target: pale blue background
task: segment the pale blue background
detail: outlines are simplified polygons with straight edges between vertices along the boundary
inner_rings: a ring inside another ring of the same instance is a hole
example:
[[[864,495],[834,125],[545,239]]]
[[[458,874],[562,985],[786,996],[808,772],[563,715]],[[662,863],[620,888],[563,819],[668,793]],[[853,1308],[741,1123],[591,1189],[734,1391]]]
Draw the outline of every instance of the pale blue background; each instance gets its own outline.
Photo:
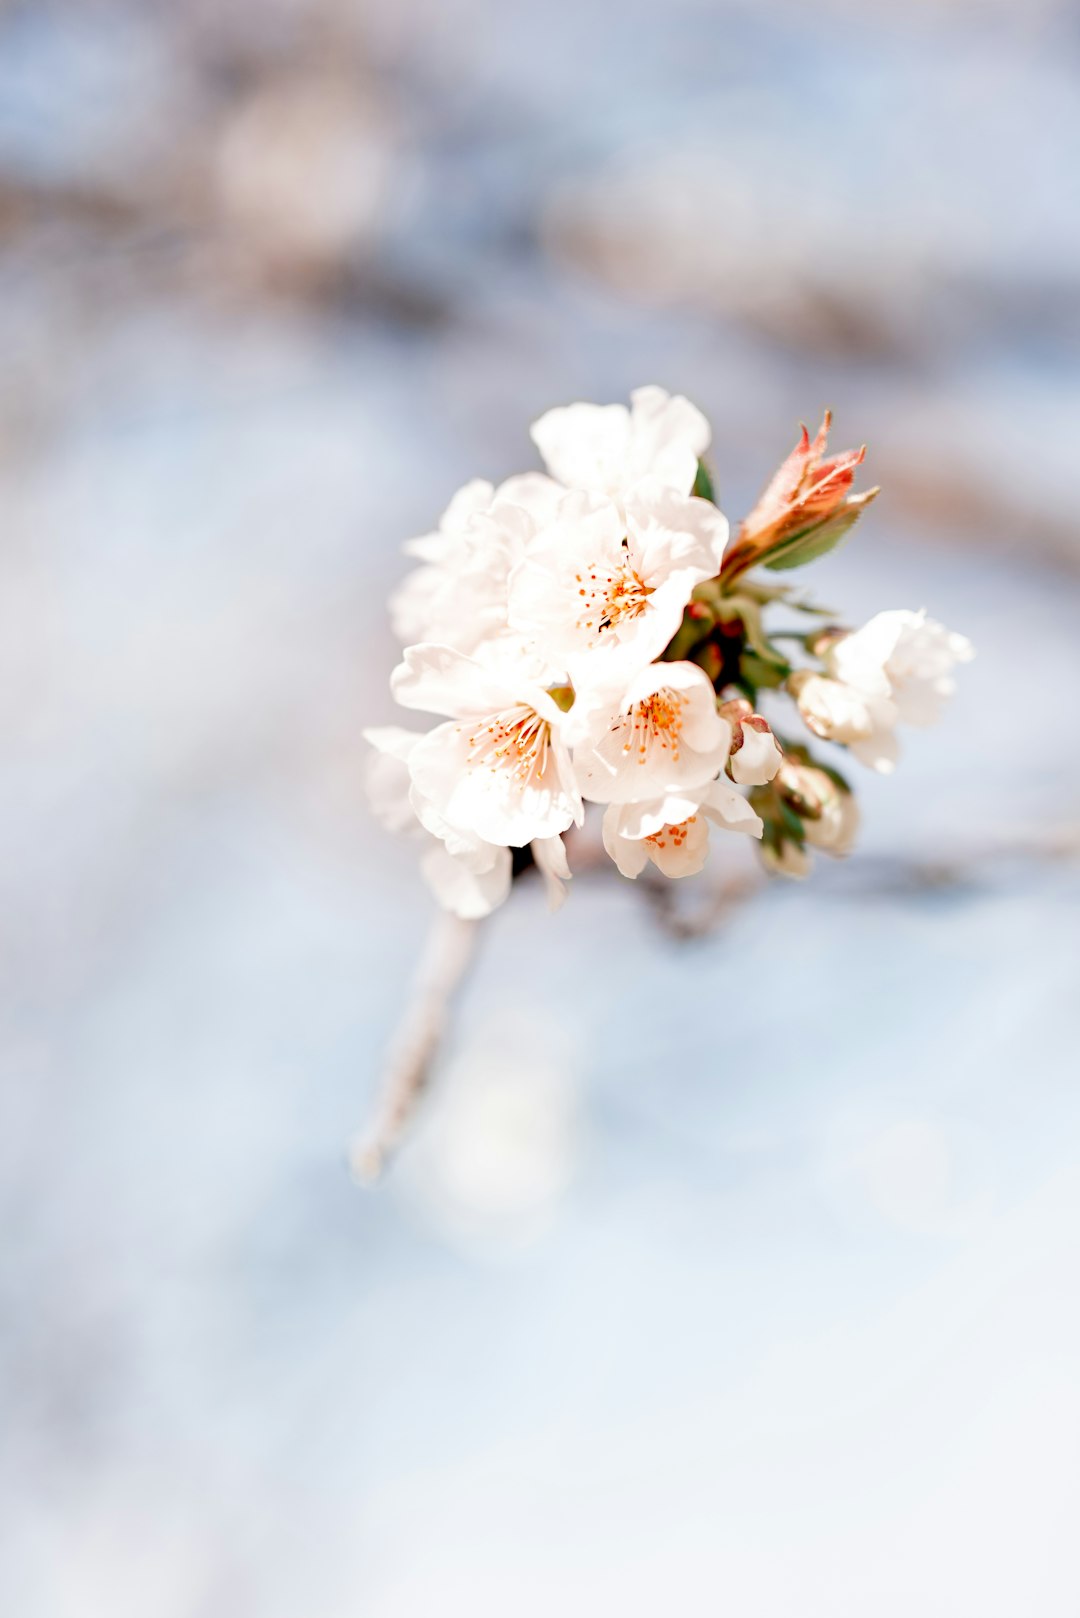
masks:
[[[0,20],[0,194],[7,226],[2,275],[0,678],[3,1087],[0,1093],[0,1608],[20,1618],[388,1618],[665,1612],[819,1618],[1072,1618],[1080,1606],[1078,918],[1078,806],[1076,432],[1080,355],[1077,12],[1067,4],[604,4],[191,4],[8,6]],[[725,504],[742,511],[804,417],[833,405],[839,445],[866,435],[885,494],[850,549],[817,569],[818,592],[854,619],[887,605],[925,605],[979,644],[945,725],[911,739],[895,780],[860,779],[866,831],[856,859],[770,891],[708,942],[674,945],[630,887],[585,878],[555,920],[528,887],[492,923],[430,1108],[385,1190],[361,1193],[344,1170],[431,911],[412,859],[365,816],[360,727],[390,717],[385,597],[402,570],[399,540],[428,526],[459,482],[531,466],[527,421],[555,401],[620,397],[643,380],[686,390],[711,414]],[[916,876],[942,860],[961,872],[938,887]]]

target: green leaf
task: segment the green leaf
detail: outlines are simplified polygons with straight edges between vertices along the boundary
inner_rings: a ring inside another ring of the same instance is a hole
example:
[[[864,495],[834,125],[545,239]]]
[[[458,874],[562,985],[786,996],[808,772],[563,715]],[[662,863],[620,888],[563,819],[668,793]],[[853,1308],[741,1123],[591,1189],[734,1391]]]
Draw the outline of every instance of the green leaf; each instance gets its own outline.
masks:
[[[715,504],[716,500],[714,484],[712,476],[704,461],[699,459],[697,472],[691,493],[695,496],[705,499]]]
[[[846,538],[861,514],[862,506],[848,505],[834,517],[812,525],[792,535],[764,559],[764,566],[773,571],[785,570],[805,565],[832,551]]]
[[[798,814],[781,799],[776,799],[776,806],[779,812],[776,818],[786,838],[794,842],[800,847],[804,845],[806,838],[804,822]]]

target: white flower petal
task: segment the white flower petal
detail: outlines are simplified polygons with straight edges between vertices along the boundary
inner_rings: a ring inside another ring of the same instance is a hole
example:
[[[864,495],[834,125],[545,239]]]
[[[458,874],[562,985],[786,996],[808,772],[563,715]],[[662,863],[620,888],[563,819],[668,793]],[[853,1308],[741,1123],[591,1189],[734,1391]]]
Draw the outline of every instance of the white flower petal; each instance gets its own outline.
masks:
[[[544,879],[548,900],[549,909],[554,912],[561,908],[567,896],[567,884],[572,878],[562,837],[556,836],[551,838],[533,840],[530,846],[537,867]]]
[[[508,621],[514,631],[534,638],[552,660],[563,662],[580,697],[600,693],[611,699],[664,650],[678,628],[695,585],[717,572],[716,551],[727,531],[725,521],[708,502],[684,497],[647,480],[634,491],[623,515],[613,503],[573,494],[561,505],[557,521],[530,544],[526,556],[510,575]]]
[[[508,686],[471,658],[451,647],[432,644],[421,644],[406,648],[402,661],[391,675],[391,692],[403,707],[454,717],[497,711],[514,698]]]
[[[638,550],[648,572],[686,570],[694,573],[694,584],[714,576],[719,569],[729,535],[729,521],[714,504],[701,498],[681,493],[650,479],[639,484],[626,504],[628,542]]]
[[[613,805],[604,813],[603,830],[605,847],[623,874],[635,878],[650,860],[668,877],[681,877],[695,874],[702,869],[708,854],[709,821],[693,802],[685,805],[671,799],[652,806],[642,815],[641,806]]]
[[[561,501],[565,498],[566,490],[560,482],[536,471],[513,476],[502,483],[494,495],[493,506],[509,505],[527,513],[536,529],[548,526],[556,518]]]
[[[533,425],[532,436],[553,476],[569,488],[585,489],[621,502],[642,479],[652,477],[681,494],[688,494],[694,484],[699,457],[708,446],[710,435],[707,421],[689,401],[680,396],[671,397],[660,387],[648,386],[634,390],[631,408],[579,403],[549,411]]]
[[[970,641],[927,617],[925,612],[896,609],[877,614],[859,630],[841,639],[829,652],[827,659],[831,672],[851,686],[869,695],[885,696],[893,705],[895,721],[924,727],[937,722],[942,704],[955,691],[952,670],[957,663],[969,661],[975,654]]]
[[[510,891],[512,876],[512,857],[508,848],[494,848],[491,864],[477,869],[475,861],[452,854],[440,844],[433,844],[425,853],[421,861],[421,869],[437,899],[444,908],[464,919],[481,919],[504,902]]]
[[[407,761],[422,733],[408,731],[401,727],[371,727],[362,732],[363,737],[376,751],[368,761],[365,776],[365,783],[369,804],[375,817],[387,830],[398,834],[419,831],[420,826],[410,800],[411,781]]]
[[[632,680],[619,704],[586,707],[589,740],[578,747],[574,759],[583,796],[599,802],[647,801],[705,785],[723,768],[731,743],[731,725],[717,713],[714,689],[702,670],[691,663],[651,663]]]
[[[783,754],[771,730],[767,727],[760,729],[751,722],[744,722],[741,727],[742,733],[742,745],[731,754],[730,763],[731,773],[735,782],[744,785],[763,785],[772,780],[783,762]]]
[[[763,833],[763,823],[747,799],[740,794],[722,775],[710,787],[702,802],[704,813],[713,821],[728,830],[746,833],[760,839]]]
[[[875,727],[868,697],[864,692],[835,678],[814,674],[799,683],[797,701],[801,715],[813,733],[824,739],[849,745],[868,738],[874,733]]]
[[[562,745],[552,738],[547,747],[542,767],[527,772],[512,753],[512,743],[500,750],[483,746],[483,720],[450,722],[433,730],[413,749],[409,767],[416,792],[447,825],[495,844],[520,847],[537,838],[551,837],[567,829],[583,812],[575,783],[566,779],[570,766]]]
[[[861,763],[881,774],[892,774],[899,759],[899,745],[894,731],[890,728],[882,728],[872,732],[869,737],[856,740],[849,744],[851,752]]]
[[[660,387],[649,385],[632,391],[632,423],[636,463],[678,492],[689,494],[696,479],[699,460],[705,453],[712,438],[708,420],[689,400],[680,395],[670,396]]]
[[[626,836],[621,825],[622,808],[613,804],[605,813],[602,824],[602,835],[605,848],[622,875],[634,880],[648,863],[648,851],[643,839],[631,839]]]
[[[405,553],[430,561],[440,559],[451,545],[454,537],[465,529],[472,515],[489,510],[495,492],[492,484],[486,480],[476,479],[466,484],[454,495],[440,519],[438,531],[406,542],[403,548]]]

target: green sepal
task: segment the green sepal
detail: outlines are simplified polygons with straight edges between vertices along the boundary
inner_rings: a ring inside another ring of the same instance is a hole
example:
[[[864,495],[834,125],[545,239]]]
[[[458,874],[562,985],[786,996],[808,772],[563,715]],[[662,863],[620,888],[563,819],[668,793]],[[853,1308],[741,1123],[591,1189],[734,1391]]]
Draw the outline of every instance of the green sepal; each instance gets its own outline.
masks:
[[[806,840],[805,827],[803,820],[795,811],[777,795],[774,800],[778,811],[776,818],[787,840],[797,843],[800,847],[804,845]]]
[[[763,559],[763,566],[772,571],[781,571],[805,565],[831,552],[846,538],[862,513],[863,506],[851,503],[834,516],[794,533]]]
[[[715,487],[712,475],[704,460],[699,459],[694,483],[691,491],[692,495],[702,498],[716,505]]]
[[[780,678],[772,683],[780,684],[791,672],[791,664],[767,637],[763,625],[760,604],[748,595],[740,594],[723,597],[718,604],[717,615],[722,623],[737,619],[742,623],[748,647],[762,666],[778,674]],[[764,680],[752,674],[756,684],[764,684]]]

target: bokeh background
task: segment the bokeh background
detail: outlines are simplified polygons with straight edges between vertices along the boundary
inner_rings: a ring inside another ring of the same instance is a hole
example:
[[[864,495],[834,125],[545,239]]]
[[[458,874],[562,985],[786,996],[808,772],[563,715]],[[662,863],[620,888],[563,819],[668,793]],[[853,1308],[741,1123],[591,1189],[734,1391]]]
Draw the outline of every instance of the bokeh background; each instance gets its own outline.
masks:
[[[757,1618],[926,1618],[1080,1611],[1080,1185],[1077,634],[1080,580],[1076,445],[1080,404],[1080,15],[1071,0],[621,0],[56,0],[0,10],[0,1015],[0,1609],[23,1618],[408,1618],[725,1612]],[[551,403],[619,398],[645,380],[689,393],[711,416],[724,506],[738,516],[806,420],[833,406],[838,447],[865,439],[883,495],[850,547],[815,570],[817,591],[854,621],[885,605],[925,605],[980,647],[942,729],[914,735],[893,781],[863,778],[863,850],[803,887],[776,884],[707,939],[677,943],[629,885],[584,879],[554,920],[529,884],[491,924],[425,1117],[383,1190],[358,1190],[345,1169],[432,910],[412,860],[367,818],[360,727],[389,719],[387,593],[403,571],[398,542],[427,528],[459,483],[533,465],[526,424]]]

